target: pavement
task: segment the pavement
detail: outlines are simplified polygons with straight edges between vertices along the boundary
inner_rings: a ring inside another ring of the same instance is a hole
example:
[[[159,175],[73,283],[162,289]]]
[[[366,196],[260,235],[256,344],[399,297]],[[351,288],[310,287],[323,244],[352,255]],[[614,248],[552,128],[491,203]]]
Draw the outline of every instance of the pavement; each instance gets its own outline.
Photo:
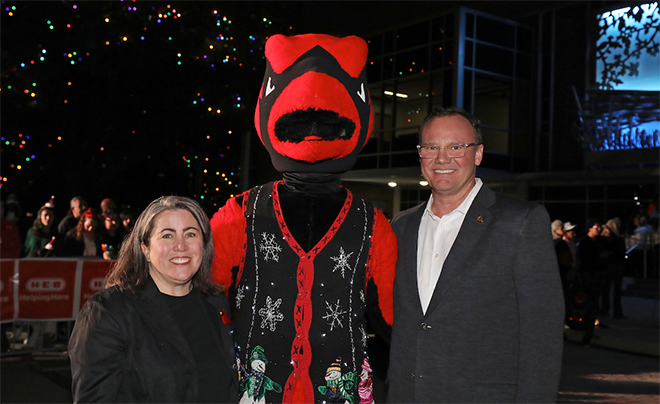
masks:
[[[61,345],[37,352],[19,351],[2,356],[0,372],[0,403],[72,403],[72,398],[70,390],[71,378],[68,358],[65,346]],[[623,296],[622,303],[625,319],[613,319],[609,317],[598,318],[607,328],[597,327],[590,343],[590,347],[596,347],[655,358],[659,357],[660,336],[659,319],[659,299],[630,296]],[[583,332],[566,328],[565,332],[567,344],[582,343]],[[385,390],[382,380],[374,380],[375,392],[382,403]]]
[[[594,336],[590,342],[591,346],[656,357],[660,356],[660,321],[659,306],[660,300],[631,296],[623,296],[622,301],[623,312],[626,319],[615,319],[609,316],[599,316],[598,320],[602,326],[595,327]],[[581,343],[585,332],[566,328],[565,335],[567,340]]]

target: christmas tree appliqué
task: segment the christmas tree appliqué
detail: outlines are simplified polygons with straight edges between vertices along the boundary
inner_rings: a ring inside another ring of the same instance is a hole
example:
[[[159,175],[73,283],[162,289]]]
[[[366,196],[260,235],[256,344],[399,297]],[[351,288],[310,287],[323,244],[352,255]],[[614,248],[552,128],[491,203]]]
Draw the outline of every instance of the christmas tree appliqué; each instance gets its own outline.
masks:
[[[340,300],[338,299],[336,304],[331,304],[326,301],[326,305],[328,310],[323,318],[327,321],[330,326],[330,332],[337,326],[344,328],[343,327],[342,321],[341,317],[348,312],[341,310],[340,305]]]
[[[348,269],[350,272],[350,267],[349,260],[353,252],[346,254],[343,248],[344,247],[340,247],[339,256],[330,258],[335,262],[335,266],[333,269],[333,274],[338,268],[341,272],[342,278],[345,278],[345,271]]]
[[[264,260],[266,261],[273,260],[279,263],[279,254],[282,250],[279,244],[275,240],[275,235],[263,232],[261,235],[262,239],[259,249],[264,255]]]
[[[261,328],[265,328],[268,327],[273,333],[276,329],[277,323],[278,322],[282,321],[284,317],[282,313],[278,312],[279,307],[282,303],[282,299],[280,298],[273,302],[270,296],[267,295],[266,306],[259,310],[259,315],[263,317],[261,325]]]

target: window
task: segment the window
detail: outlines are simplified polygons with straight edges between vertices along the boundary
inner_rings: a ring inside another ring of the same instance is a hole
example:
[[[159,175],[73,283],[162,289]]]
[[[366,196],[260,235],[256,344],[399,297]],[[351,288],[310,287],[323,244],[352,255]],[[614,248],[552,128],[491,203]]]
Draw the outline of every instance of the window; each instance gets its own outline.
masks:
[[[605,90],[631,90],[654,91],[660,90],[660,56],[658,56],[660,40],[658,33],[660,22],[660,14],[657,2],[633,7],[628,7],[611,11],[598,15],[599,37],[596,44],[596,78],[599,88]]]

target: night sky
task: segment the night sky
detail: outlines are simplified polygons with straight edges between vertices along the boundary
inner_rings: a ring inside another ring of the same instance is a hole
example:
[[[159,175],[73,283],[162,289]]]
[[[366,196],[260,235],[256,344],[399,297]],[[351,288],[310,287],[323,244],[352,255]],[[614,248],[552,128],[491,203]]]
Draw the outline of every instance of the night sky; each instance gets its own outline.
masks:
[[[78,2],[74,1],[24,2],[2,1],[2,199],[15,192],[25,212],[35,211],[55,194],[58,215],[64,215],[72,195],[83,194],[94,207],[102,198],[111,197],[138,210],[160,195],[173,194],[195,197],[211,212],[232,195],[239,192],[241,138],[249,131],[254,137],[253,119],[254,107],[264,71],[263,46],[268,36],[278,33],[290,35],[304,33],[293,25],[289,6],[271,2]]]
[[[254,131],[253,116],[265,66],[263,51],[265,40],[273,34],[293,35],[314,32],[336,35],[368,35],[465,2],[394,1],[390,2],[299,2],[119,1],[2,1],[1,118],[1,196],[16,194],[25,212],[34,212],[54,194],[57,216],[63,216],[73,195],[84,195],[93,207],[106,196],[139,211],[160,195],[173,194],[194,197],[211,213],[240,191],[241,145],[246,134],[251,136],[253,156],[268,159]],[[516,2],[466,2],[492,12],[505,12],[506,5],[517,6]]]

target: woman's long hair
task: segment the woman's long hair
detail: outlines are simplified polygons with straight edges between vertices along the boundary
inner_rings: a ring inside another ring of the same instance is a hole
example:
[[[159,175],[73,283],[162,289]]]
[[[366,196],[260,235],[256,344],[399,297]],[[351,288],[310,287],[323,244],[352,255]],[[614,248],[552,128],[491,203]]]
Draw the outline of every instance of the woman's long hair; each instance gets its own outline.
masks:
[[[46,206],[42,206],[37,212],[36,217],[30,230],[35,235],[40,238],[44,238],[49,236],[54,233],[53,228],[55,224],[54,221],[54,214],[55,216],[54,210],[50,207]],[[42,211],[49,210],[53,220],[51,225],[47,227],[42,224],[41,217]]]
[[[152,202],[139,216],[133,229],[122,245],[117,262],[106,279],[106,287],[117,286],[123,289],[128,289],[135,293],[144,287],[149,277],[149,265],[140,245],[144,243],[148,248],[157,216],[166,211],[173,210],[184,210],[192,214],[200,227],[203,238],[203,255],[200,267],[192,279],[192,284],[201,291],[211,295],[217,294],[225,290],[222,286],[214,283],[212,275],[212,265],[214,258],[214,251],[212,235],[209,219],[199,204],[190,198],[175,196],[163,196]]]
[[[86,218],[90,218],[96,221],[97,225],[94,230],[94,241],[100,240],[102,233],[101,225],[99,217],[95,211],[91,208],[90,208],[80,216],[77,226],[69,231],[74,233],[76,241],[83,242],[84,224]]]

